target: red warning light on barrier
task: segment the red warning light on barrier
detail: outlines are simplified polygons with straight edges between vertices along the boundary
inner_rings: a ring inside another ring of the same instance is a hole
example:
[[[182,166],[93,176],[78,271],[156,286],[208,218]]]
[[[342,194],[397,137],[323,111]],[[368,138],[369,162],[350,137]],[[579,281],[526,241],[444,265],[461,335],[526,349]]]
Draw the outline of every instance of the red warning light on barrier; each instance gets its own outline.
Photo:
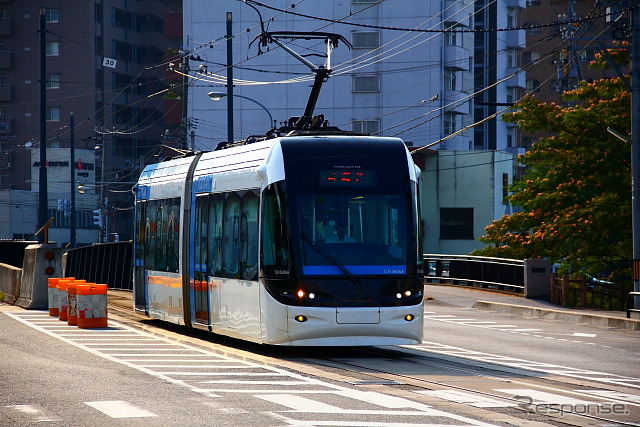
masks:
[[[50,261],[54,259],[55,258],[55,254],[56,253],[48,251],[50,252],[46,252],[44,256],[46,257],[44,258]]]

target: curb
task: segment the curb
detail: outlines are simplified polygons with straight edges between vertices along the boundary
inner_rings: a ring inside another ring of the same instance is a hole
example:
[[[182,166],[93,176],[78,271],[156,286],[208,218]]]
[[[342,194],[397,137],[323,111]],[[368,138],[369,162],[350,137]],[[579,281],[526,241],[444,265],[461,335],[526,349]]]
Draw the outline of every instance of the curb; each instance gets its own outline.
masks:
[[[640,320],[600,315],[571,311],[544,309],[521,305],[516,305],[478,300],[471,307],[478,309],[518,315],[543,318],[568,322],[581,323],[596,326],[636,330],[640,330]]]

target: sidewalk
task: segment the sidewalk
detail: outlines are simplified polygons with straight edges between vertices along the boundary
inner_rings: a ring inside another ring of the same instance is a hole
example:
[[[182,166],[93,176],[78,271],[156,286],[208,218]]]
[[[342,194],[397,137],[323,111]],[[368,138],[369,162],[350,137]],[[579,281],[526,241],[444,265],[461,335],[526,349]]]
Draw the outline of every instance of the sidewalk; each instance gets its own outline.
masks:
[[[592,309],[570,308],[563,308],[542,300],[529,299],[519,296],[477,289],[454,286],[426,284],[425,289],[425,298],[430,300],[425,301],[425,305],[434,304],[440,304],[452,306],[466,307],[530,317],[537,317],[574,323],[579,323],[612,328],[640,330],[640,319],[627,319],[625,311],[608,311]]]

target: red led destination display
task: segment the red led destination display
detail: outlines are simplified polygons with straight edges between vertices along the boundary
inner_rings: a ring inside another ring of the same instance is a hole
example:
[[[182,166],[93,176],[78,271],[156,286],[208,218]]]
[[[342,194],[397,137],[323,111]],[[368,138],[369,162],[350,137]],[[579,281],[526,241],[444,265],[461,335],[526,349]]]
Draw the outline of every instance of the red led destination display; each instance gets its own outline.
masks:
[[[377,185],[376,172],[371,170],[353,169],[322,169],[319,171],[320,175],[320,185],[323,186],[350,187],[358,187],[373,186]]]

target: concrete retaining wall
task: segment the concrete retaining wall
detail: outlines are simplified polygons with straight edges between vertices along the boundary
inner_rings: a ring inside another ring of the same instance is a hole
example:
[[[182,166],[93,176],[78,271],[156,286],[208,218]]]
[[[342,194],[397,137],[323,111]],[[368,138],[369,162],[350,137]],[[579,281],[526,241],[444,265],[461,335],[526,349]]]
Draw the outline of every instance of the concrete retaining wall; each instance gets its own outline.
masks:
[[[27,309],[48,309],[48,288],[47,279],[50,277],[62,277],[62,260],[64,249],[59,248],[52,244],[34,244],[27,247],[25,251],[19,297],[15,304]],[[44,273],[47,267],[54,268],[51,275]]]
[[[19,297],[22,277],[22,269],[8,264],[0,263],[0,290],[4,295],[4,299],[3,301],[9,304],[14,304]]]

